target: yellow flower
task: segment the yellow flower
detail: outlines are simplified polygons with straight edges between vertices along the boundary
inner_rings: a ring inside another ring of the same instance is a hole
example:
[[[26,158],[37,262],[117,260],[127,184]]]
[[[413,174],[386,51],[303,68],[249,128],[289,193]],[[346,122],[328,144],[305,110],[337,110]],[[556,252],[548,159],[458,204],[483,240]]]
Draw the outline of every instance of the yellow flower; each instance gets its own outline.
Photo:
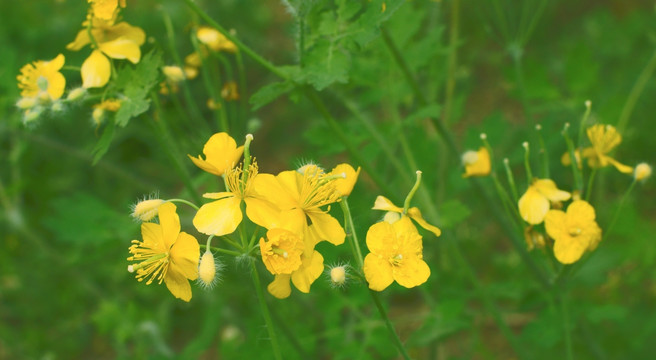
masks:
[[[237,147],[236,141],[225,132],[221,132],[213,135],[204,146],[203,151],[206,159],[202,159],[200,155],[196,158],[188,155],[195,165],[207,172],[220,176],[234,167],[243,153],[243,146]]]
[[[108,20],[113,18],[119,6],[122,8],[126,8],[126,0],[88,0],[89,3],[91,3],[91,11],[94,17],[105,20]]]
[[[410,207],[405,215],[406,215],[419,224],[423,228],[431,232],[437,236],[441,236],[441,230],[437,227],[430,224],[424,219],[420,211],[417,207]],[[380,195],[376,198],[374,206],[372,209],[377,210],[389,211],[401,214],[403,214],[403,209],[396,206],[388,199]]]
[[[591,251],[595,249],[601,240],[602,231],[595,220],[595,210],[587,201],[579,200],[571,203],[567,209],[566,213],[560,210],[550,210],[545,217],[545,227],[548,235],[555,240],[554,247],[554,255],[562,264],[570,264],[578,261],[586,250]]]
[[[423,284],[430,275],[430,269],[423,259],[422,248],[422,238],[418,233],[415,227],[407,216],[403,216],[393,224],[383,221],[371,226],[367,232],[366,243],[370,251],[364,261],[364,273],[370,289],[377,291],[382,291],[395,281],[406,288],[411,288]]]
[[[343,179],[339,177],[334,181],[337,192],[342,196],[349,196],[359,176],[361,168],[359,166],[356,172],[351,165],[344,163],[336,166],[330,173],[332,175],[339,176],[343,175]]]
[[[235,101],[240,99],[238,91],[237,83],[233,81],[229,81],[224,84],[221,90],[221,97],[227,101]]]
[[[206,193],[203,197],[218,200],[201,206],[193,220],[193,224],[199,232],[209,235],[221,236],[234,232],[243,219],[240,202],[244,201],[246,205],[246,213],[249,219],[258,225],[269,228],[278,221],[279,213],[277,208],[257,193],[253,183],[259,178],[257,164],[254,160],[247,170],[243,171],[241,166],[230,169],[226,172],[226,183],[228,192]]]
[[[289,230],[278,228],[268,230],[265,238],[261,238],[259,243],[263,262],[270,273],[274,275],[279,274],[291,274],[302,265],[301,255],[303,254],[304,244],[301,238]]]
[[[162,71],[168,81],[172,83],[178,83],[184,80],[185,80],[185,75],[182,69],[178,66],[163,66]]]
[[[236,52],[237,48],[234,43],[226,38],[225,36],[215,29],[210,27],[202,26],[197,31],[196,35],[200,42],[206,45],[214,51],[219,51]]]
[[[177,298],[188,301],[192,298],[191,287],[187,279],[194,280],[198,277],[198,268],[200,253],[199,244],[194,237],[184,232],[180,232],[180,222],[176,210],[176,206],[172,203],[168,202],[159,206],[159,224],[151,223],[142,223],[141,228],[143,241],[133,240],[129,250],[133,255],[127,260],[138,262],[127,267],[129,272],[136,272],[137,281],[146,280],[146,285],[156,281],[160,284],[164,281],[172,294]]]
[[[273,281],[267,286],[267,290],[275,297],[280,299],[287,298],[291,293],[290,280],[299,291],[305,293],[309,293],[311,284],[323,273],[324,268],[322,255],[316,250],[301,254],[301,266],[290,274],[276,274]]]
[[[519,211],[522,218],[530,224],[535,225],[542,222],[550,208],[550,202],[556,202],[568,200],[572,195],[568,192],[558,189],[553,181],[549,179],[535,179],[522,196],[518,202]]]
[[[104,87],[109,80],[111,73],[111,65],[108,57],[114,59],[126,59],[135,64],[139,62],[141,57],[140,47],[145,41],[145,33],[141,28],[133,26],[125,22],[116,23],[116,13],[111,19],[105,20],[99,18],[89,17],[83,24],[84,29],[79,31],[75,40],[67,45],[66,48],[73,51],[77,51],[87,45],[92,43],[87,26],[91,21],[91,34],[98,48],[93,50],[91,54],[82,64],[81,73],[84,88]]]
[[[462,162],[465,167],[465,173],[461,176],[465,177],[478,176],[486,176],[490,174],[491,170],[491,164],[490,155],[486,147],[480,147],[478,151],[469,151],[465,152],[462,156]]]
[[[20,74],[17,76],[18,86],[21,90],[21,96],[25,98],[36,98],[49,101],[59,99],[63,94],[65,89],[66,81],[65,77],[58,71],[63,67],[65,60],[64,55],[60,54],[50,61],[45,61],[39,60],[32,63],[24,65],[20,70]]]
[[[575,155],[579,168],[581,165],[580,157],[588,159],[588,165],[593,168],[599,168],[612,165],[620,172],[629,174],[633,172],[633,168],[629,166],[619,163],[617,160],[607,155],[611,152],[621,143],[622,137],[613,126],[609,125],[597,124],[587,129],[587,135],[592,146],[585,148],[580,152],[576,150]],[[566,167],[572,163],[568,152],[561,157],[561,161]]]
[[[262,174],[254,180],[254,186],[257,192],[262,195],[281,210],[279,221],[275,225],[282,226],[297,234],[304,234],[307,255],[319,241],[326,240],[335,245],[343,244],[345,237],[345,233],[339,222],[320,207],[339,201],[340,197],[335,188],[335,178],[324,173],[324,171],[315,165],[307,165],[300,171],[284,171],[275,176],[268,174]]]

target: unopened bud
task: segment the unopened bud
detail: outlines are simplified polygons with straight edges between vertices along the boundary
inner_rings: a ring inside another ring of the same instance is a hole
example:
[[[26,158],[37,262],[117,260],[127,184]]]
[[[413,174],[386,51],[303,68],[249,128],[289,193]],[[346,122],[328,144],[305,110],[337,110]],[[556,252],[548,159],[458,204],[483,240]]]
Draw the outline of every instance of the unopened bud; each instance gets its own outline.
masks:
[[[202,256],[199,265],[199,280],[202,285],[207,288],[211,288],[215,284],[216,272],[216,266],[214,257],[212,253],[207,249]]]
[[[162,70],[167,79],[168,80],[175,83],[185,80],[185,74],[183,70],[179,67],[177,66],[163,66]]]
[[[397,222],[401,218],[401,214],[400,214],[396,212],[390,212],[392,211],[388,212],[384,215],[383,220],[384,221],[390,224],[393,224]]]
[[[83,97],[86,93],[86,89],[82,87],[80,87],[70,91],[67,97],[67,100],[72,101],[78,100],[79,99]]]
[[[37,105],[36,99],[32,97],[24,97],[20,99],[19,99],[17,103],[16,104],[17,107],[21,109],[29,109]]]
[[[650,177],[652,173],[652,169],[650,165],[646,163],[639,163],[635,168],[634,173],[634,177],[636,181],[641,181],[645,180]]]
[[[336,286],[342,286],[345,284],[346,280],[346,270],[345,266],[335,266],[337,267],[333,267],[330,271],[330,276],[332,284]]]
[[[134,206],[132,214],[130,215],[134,218],[141,221],[146,222],[151,220],[158,215],[158,208],[166,201],[159,199],[142,200]]]

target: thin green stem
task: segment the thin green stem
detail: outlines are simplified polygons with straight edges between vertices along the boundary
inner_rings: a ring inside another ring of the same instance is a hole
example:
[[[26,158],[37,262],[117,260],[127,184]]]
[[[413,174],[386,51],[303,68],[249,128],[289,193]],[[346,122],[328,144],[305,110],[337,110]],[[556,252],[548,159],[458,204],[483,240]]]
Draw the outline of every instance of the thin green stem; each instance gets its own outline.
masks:
[[[415,96],[420,105],[424,106],[428,105],[428,101],[423,93],[403,56],[391,37],[385,27],[381,27],[381,32],[384,42],[392,54],[395,61],[400,68],[406,80],[412,89]],[[430,117],[433,124],[440,135],[446,142],[450,150],[454,155],[459,156],[460,153],[451,133],[449,131],[442,120],[437,117]]]
[[[625,103],[621,113],[616,127],[619,133],[623,133],[629,121],[634,108],[640,96],[645,89],[646,85],[656,69],[656,50],[637,79]]]
[[[517,189],[512,170],[510,167],[508,158],[504,158],[503,161],[507,179],[510,188],[512,193],[514,202],[517,203],[519,198]]]
[[[231,239],[226,236],[221,236],[220,238],[221,240],[226,242],[227,243],[240,251],[240,253],[243,253],[245,249],[240,245],[238,243]]]
[[[634,179],[625,193],[619,203],[615,211],[615,213],[607,229],[606,229],[602,238],[602,241],[610,234],[618,219],[621,213],[625,203],[637,182],[634,177]]]
[[[199,210],[199,207],[195,204],[184,199],[179,199],[175,198],[177,199],[167,199],[166,201],[172,202],[176,202],[185,204],[195,209],[195,210]]]
[[[569,123],[566,123],[562,131],[562,134],[565,139],[567,146],[571,164],[573,174],[575,183],[575,187],[579,192],[583,193],[583,182],[582,173],[580,167],[580,161],[576,154],[573,142],[569,136],[568,131],[569,127]]]
[[[588,119],[591,112],[591,100],[590,102],[589,100],[585,102],[586,109],[582,118],[581,119],[579,126],[578,139],[577,137],[576,149],[581,150],[583,146],[583,135],[585,132],[585,127]]]
[[[457,51],[459,31],[459,14],[460,0],[453,0],[451,3],[450,22],[449,33],[449,53],[447,61],[447,77],[445,87],[445,92],[444,109],[442,113],[442,122],[447,125],[451,119],[451,113],[454,95],[455,83],[455,76],[457,65]]]
[[[531,110],[528,99],[526,95],[526,90],[523,73],[523,49],[521,45],[517,43],[509,45],[509,50],[511,57],[513,61],[516,79],[518,86],[520,94],[520,98],[525,115],[530,124],[534,122],[532,110]]]
[[[412,199],[420,186],[421,182],[422,173],[419,169],[416,172],[416,181],[414,185],[408,194],[404,202],[403,213],[407,213],[408,210]]]
[[[164,113],[162,110],[157,93],[151,92],[151,98],[158,116],[152,122],[154,127],[160,132],[161,136],[157,137],[173,163],[175,169],[181,177],[183,183],[196,203],[202,203],[202,199],[194,187],[191,176],[186,168],[180,159],[183,158],[175,137],[172,136],[166,122]]]
[[[211,68],[207,60],[204,56],[200,55],[201,63],[201,75],[204,85],[212,100],[215,108],[213,111],[218,128],[219,129],[224,132],[228,132],[228,127],[227,118],[225,112],[225,105],[223,99],[219,94],[213,83],[220,83],[220,79],[217,74],[210,74]],[[198,40],[194,33],[191,36],[191,41],[194,48],[197,53],[202,54]],[[213,80],[216,76],[216,81]]]
[[[570,319],[569,308],[567,299],[565,295],[560,295],[557,300],[560,304],[560,308],[563,322],[563,328],[565,340],[566,356],[567,360],[574,360],[573,354],[572,341]]]
[[[363,271],[364,265],[363,260],[363,256],[359,244],[353,221],[347,199],[347,197],[342,197],[340,203],[345,219],[345,226],[347,235],[351,242],[354,257],[358,263],[359,271]]]
[[[205,249],[209,248],[212,251],[216,253],[221,253],[237,257],[244,255],[240,252],[229,250],[217,247],[209,246],[209,247],[205,244],[199,244],[200,248]]]
[[[240,105],[240,113],[236,123],[241,123],[247,118],[248,110],[248,100],[249,96],[247,86],[245,69],[241,52],[237,51],[235,55],[237,66],[239,83]]]
[[[383,319],[388,330],[393,340],[396,347],[403,357],[404,359],[409,360],[411,359],[407,352],[387,314],[380,300],[378,293],[372,290],[369,290],[371,296],[380,314]]]
[[[268,333],[270,338],[274,356],[275,360],[281,360],[283,359],[281,351],[278,343],[277,334],[275,330],[262,288],[259,276],[256,265],[254,260],[251,260],[252,277],[259,303],[262,314],[264,318]]]
[[[528,142],[525,142],[521,145],[523,146],[525,150],[524,157],[524,162],[525,170],[527,175],[528,183],[530,184],[533,180],[533,176],[530,163],[530,146]]]
[[[585,201],[589,201],[590,197],[592,192],[594,179],[597,172],[597,168],[593,168],[592,172],[591,172],[588,180],[588,184],[586,189],[585,190],[585,198],[584,196]]]
[[[539,154],[541,158],[540,164],[542,171],[542,178],[546,178],[546,179],[550,178],[549,160],[547,148],[546,148],[543,136],[542,137],[541,125],[537,124],[535,128],[536,128],[538,135],[538,141],[540,146],[539,150]]]

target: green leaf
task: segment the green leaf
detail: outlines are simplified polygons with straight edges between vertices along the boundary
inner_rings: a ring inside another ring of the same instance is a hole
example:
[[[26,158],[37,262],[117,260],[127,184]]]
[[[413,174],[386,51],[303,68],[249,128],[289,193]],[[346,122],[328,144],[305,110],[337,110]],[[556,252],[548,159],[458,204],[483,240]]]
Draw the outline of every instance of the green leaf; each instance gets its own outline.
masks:
[[[92,151],[93,157],[92,164],[94,165],[105,155],[108,150],[111,143],[114,137],[116,127],[115,123],[108,123],[105,127],[102,135],[100,139],[93,149]]]
[[[465,220],[471,213],[470,209],[458,200],[450,200],[443,203],[440,207],[439,212],[441,216],[441,225],[446,228],[452,227],[461,222]]]
[[[302,80],[314,86],[319,91],[336,82],[342,83],[346,83],[348,79],[348,73],[351,62],[350,54],[344,49],[340,47],[338,43],[323,38],[307,55],[307,61],[308,65],[304,70],[302,74]]]
[[[283,82],[276,82],[266,85],[261,88],[255,93],[250,97],[249,102],[252,106],[252,110],[254,111],[269,103],[273,101],[282,95],[286,94],[295,88],[295,84],[290,81],[285,81]]]

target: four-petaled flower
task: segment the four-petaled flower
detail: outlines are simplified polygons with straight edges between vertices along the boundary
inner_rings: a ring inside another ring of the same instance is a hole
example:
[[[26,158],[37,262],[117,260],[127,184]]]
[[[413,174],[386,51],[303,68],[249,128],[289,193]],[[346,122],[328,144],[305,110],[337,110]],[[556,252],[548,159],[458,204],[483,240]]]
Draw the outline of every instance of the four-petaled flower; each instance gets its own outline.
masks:
[[[593,168],[599,168],[612,165],[619,171],[623,173],[629,174],[633,172],[633,168],[629,166],[622,164],[608,155],[611,152],[621,143],[622,139],[621,135],[617,132],[616,128],[610,125],[598,124],[587,129],[587,135],[592,146],[575,152],[575,156],[577,161],[577,165],[581,167],[581,157],[588,159],[588,165]],[[567,166],[571,164],[569,153],[565,153],[561,158],[561,162]]]
[[[17,77],[18,82],[18,86],[21,90],[21,96],[25,98],[33,98],[39,100],[43,100],[47,101],[59,99],[63,94],[65,89],[66,79],[59,71],[64,65],[65,60],[64,55],[60,54],[52,60],[48,61],[37,60],[30,64],[26,64],[20,69],[20,73]]]
[[[422,239],[415,227],[407,216],[402,216],[399,220],[391,224],[385,221],[374,224],[369,229],[366,236],[366,244],[370,251],[364,261],[364,274],[371,290],[382,291],[395,281],[406,288],[411,288],[423,284],[430,275],[430,269],[423,259],[422,248]]]
[[[191,287],[188,281],[198,279],[198,267],[200,255],[200,249],[197,240],[191,235],[180,231],[180,221],[176,211],[176,207],[173,203],[167,202],[158,207],[159,224],[147,222],[141,225],[143,241],[133,240],[129,250],[133,255],[126,260],[137,262],[127,267],[130,272],[136,272],[136,278],[140,281],[146,280],[146,285],[156,281],[160,284],[164,281],[167,287],[174,296],[188,302],[192,296]]]
[[[551,202],[558,202],[570,199],[571,193],[557,189],[555,182],[549,179],[535,179],[522,196],[518,202],[519,211],[522,218],[530,224],[535,225],[541,223],[544,219],[551,206]]]
[[[579,200],[571,203],[565,212],[558,210],[550,210],[545,217],[545,227],[548,235],[555,240],[553,251],[557,260],[564,264],[570,264],[578,261],[586,250],[591,251],[595,249],[601,240],[602,231],[595,220],[595,210],[587,201]]]

